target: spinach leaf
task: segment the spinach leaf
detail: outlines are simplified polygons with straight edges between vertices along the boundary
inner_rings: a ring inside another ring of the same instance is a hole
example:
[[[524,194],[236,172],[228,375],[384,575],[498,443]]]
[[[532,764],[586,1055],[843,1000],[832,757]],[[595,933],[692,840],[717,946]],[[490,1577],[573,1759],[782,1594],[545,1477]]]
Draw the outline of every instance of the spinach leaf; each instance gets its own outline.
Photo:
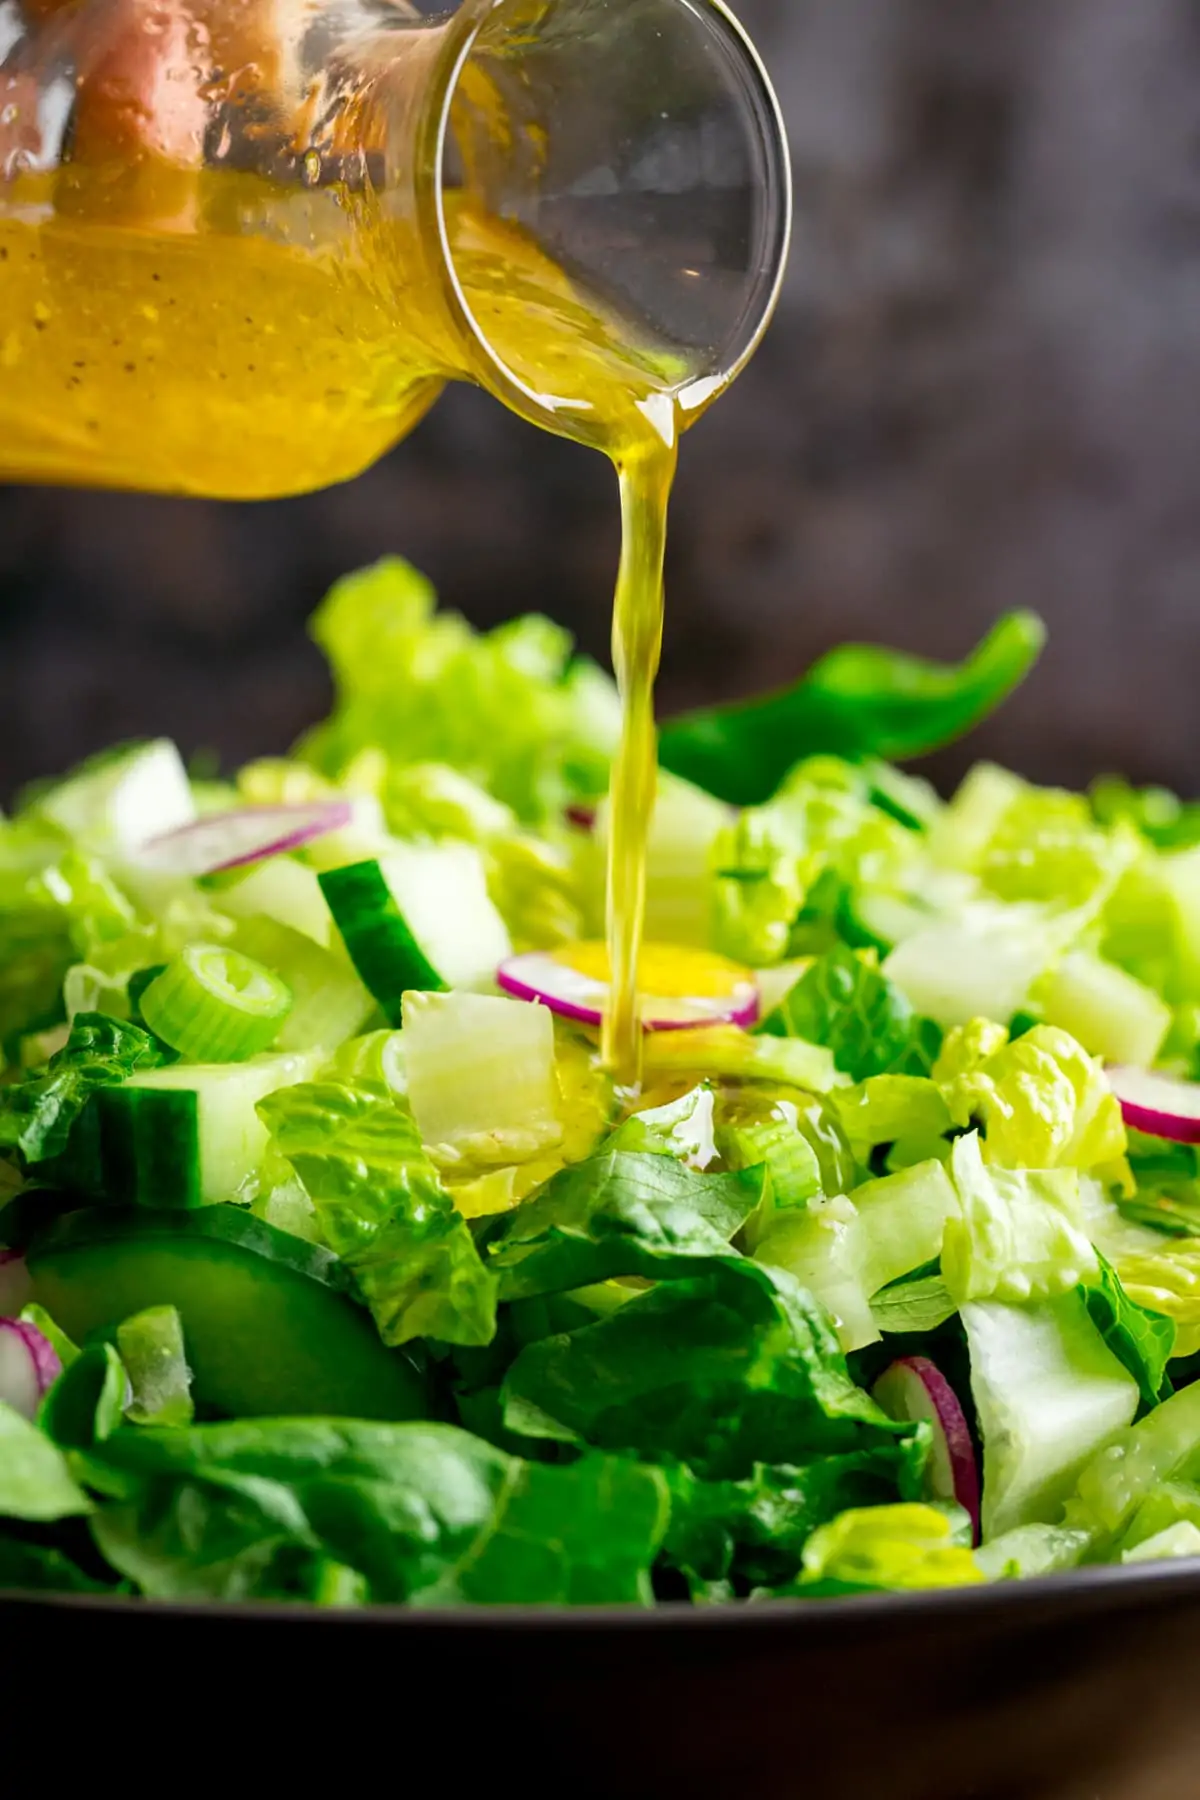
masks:
[[[386,1345],[398,1346],[425,1335],[460,1344],[487,1344],[496,1329],[496,1282],[482,1264],[468,1225],[455,1208],[423,1146],[411,1115],[386,1087],[369,1082],[326,1081],[284,1088],[266,1097],[257,1108],[280,1153],[291,1164],[313,1202],[326,1242],[351,1268]]]
[[[113,1566],[153,1596],[303,1596],[334,1567],[357,1572],[364,1584],[358,1596],[378,1601],[594,1604],[650,1601],[650,1569],[667,1529],[670,1502],[664,1477],[655,1469],[600,1456],[584,1457],[567,1468],[527,1464],[448,1424],[398,1425],[291,1419],[238,1422],[176,1430],[123,1428],[86,1456],[88,1480],[125,1492],[101,1507],[92,1524],[98,1545]]]
[[[498,1277],[501,1299],[511,1301],[567,1290],[623,1276],[669,1279],[701,1271],[706,1260],[727,1255],[729,1242],[763,1197],[764,1176],[761,1168],[709,1175],[692,1171],[670,1157],[651,1153],[608,1150],[556,1174],[543,1190],[514,1211],[487,1222],[479,1237],[488,1268]]]
[[[804,756],[819,753],[894,761],[924,755],[966,733],[997,707],[1026,676],[1041,651],[1046,631],[1033,613],[1016,612],[1003,617],[966,660],[958,665],[938,664],[879,647],[847,645],[830,652],[793,686],[759,698],[697,711],[665,723],[660,736],[660,761],[668,771],[691,781],[725,801],[744,806],[759,805],[771,797],[790,768]]]
[[[796,1463],[813,1454],[851,1451],[913,1435],[912,1428],[890,1421],[850,1379],[831,1321],[819,1304],[785,1272],[730,1256],[690,1279],[659,1284],[594,1324],[528,1344],[517,1356],[502,1384],[506,1426],[518,1434],[629,1452],[651,1460],[678,1460],[713,1478],[743,1479],[755,1463]]]
[[[838,1068],[858,1082],[884,1074],[928,1076],[941,1046],[942,1032],[935,1022],[918,1014],[903,993],[875,967],[842,945],[815,960],[758,1028],[760,1032],[782,1037],[795,1037],[829,1048]]]

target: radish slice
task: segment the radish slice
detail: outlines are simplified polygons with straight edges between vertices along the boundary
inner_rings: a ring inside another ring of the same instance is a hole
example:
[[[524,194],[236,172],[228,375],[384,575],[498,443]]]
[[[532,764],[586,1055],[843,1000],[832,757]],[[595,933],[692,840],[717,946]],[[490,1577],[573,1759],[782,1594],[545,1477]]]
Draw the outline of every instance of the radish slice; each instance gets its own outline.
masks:
[[[1180,1143],[1200,1143],[1200,1084],[1176,1079],[1134,1067],[1114,1067],[1106,1071],[1109,1083],[1119,1102],[1125,1124],[1148,1134]]]
[[[929,1421],[933,1427],[933,1444],[929,1468],[929,1480],[935,1498],[956,1501],[970,1515],[976,1543],[980,1535],[980,1483],[975,1453],[965,1415],[951,1386],[929,1359],[920,1356],[894,1361],[876,1383],[871,1394],[888,1417],[900,1421]]]
[[[643,945],[639,964],[641,1017],[644,1030],[661,1031],[724,1023],[746,1028],[754,1024],[759,1013],[759,994],[752,972],[715,955],[675,945]],[[607,951],[601,943],[576,943],[552,952],[532,952],[510,958],[496,972],[499,989],[515,998],[542,1003],[564,1017],[593,1026],[600,1025],[609,992]]]
[[[138,863],[145,868],[182,877],[196,877],[228,871],[296,850],[322,835],[345,828],[353,819],[353,803],[339,800],[319,803],[254,807],[212,815],[143,843],[136,854]]]
[[[33,1287],[24,1258],[17,1252],[0,1248],[0,1317],[15,1317],[29,1301],[32,1296]]]
[[[32,1419],[45,1392],[61,1372],[61,1361],[47,1338],[33,1326],[17,1319],[0,1318],[0,1399],[27,1418]]]

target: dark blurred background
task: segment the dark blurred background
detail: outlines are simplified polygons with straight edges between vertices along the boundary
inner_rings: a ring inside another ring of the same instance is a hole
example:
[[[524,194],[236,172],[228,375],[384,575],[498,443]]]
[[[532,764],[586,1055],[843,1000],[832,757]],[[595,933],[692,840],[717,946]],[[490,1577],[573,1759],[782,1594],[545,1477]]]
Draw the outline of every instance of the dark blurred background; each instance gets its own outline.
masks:
[[[1052,646],[1028,688],[971,745],[1039,778],[1078,783],[1107,768],[1200,791],[1200,6],[1192,0],[740,0],[779,84],[793,137],[798,209],[796,248],[781,313],[755,363],[685,444],[669,561],[669,627],[661,690],[663,711],[780,682],[837,640],[866,636],[935,655],[959,656],[1004,608],[1032,605],[1049,621]],[[481,394],[459,389],[383,464],[352,485],[298,501],[245,507],[36,489],[0,489],[0,793],[121,736],[163,731],[232,760],[285,746],[327,703],[322,664],[304,637],[304,618],[334,576],[390,550],[405,553],[436,578],[444,599],[482,626],[535,607],[570,625],[588,650],[604,655],[618,535],[613,479],[599,458],[534,432]],[[964,765],[963,749],[936,765],[943,781]]]

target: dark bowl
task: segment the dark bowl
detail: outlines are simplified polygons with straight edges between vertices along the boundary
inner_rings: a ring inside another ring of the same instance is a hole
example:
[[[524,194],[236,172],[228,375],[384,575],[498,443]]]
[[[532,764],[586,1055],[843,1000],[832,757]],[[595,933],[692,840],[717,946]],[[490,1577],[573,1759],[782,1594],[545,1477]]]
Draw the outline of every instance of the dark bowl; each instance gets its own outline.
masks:
[[[0,1659],[9,1743],[25,1744],[31,1770],[110,1767],[93,1722],[143,1749],[143,1776],[227,1777],[238,1794],[246,1777],[315,1783],[333,1776],[340,1791],[426,1792],[437,1800],[500,1794],[752,1800],[1184,1800],[1200,1795],[1200,1563],[1162,1564],[976,1590],[704,1611],[668,1606],[656,1612],[414,1611],[327,1612],[279,1607],[182,1606],[69,1598],[0,1597]],[[164,1730],[176,1751],[166,1771],[151,1766],[149,1746]]]

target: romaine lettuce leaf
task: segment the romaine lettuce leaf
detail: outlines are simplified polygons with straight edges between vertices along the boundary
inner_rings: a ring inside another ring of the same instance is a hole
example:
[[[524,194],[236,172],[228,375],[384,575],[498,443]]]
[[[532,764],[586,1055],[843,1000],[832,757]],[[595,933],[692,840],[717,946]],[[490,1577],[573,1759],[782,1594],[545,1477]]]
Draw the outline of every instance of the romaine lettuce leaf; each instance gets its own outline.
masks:
[[[917,1075],[876,1075],[848,1089],[835,1090],[829,1098],[857,1157],[866,1163],[875,1147],[905,1139],[938,1139],[950,1133],[954,1122],[941,1089],[933,1080]]]
[[[917,1014],[903,994],[878,970],[853,951],[838,947],[817,960],[796,983],[780,1005],[758,1027],[763,1034],[804,1040],[830,1049],[837,1067],[857,1082],[882,1074],[927,1075],[941,1047],[941,1032],[935,1024]]]
[[[1112,1436],[1084,1467],[1066,1507],[1067,1523],[1111,1540],[1123,1532],[1142,1503],[1162,1483],[1174,1478],[1193,1479],[1200,1442],[1200,1382],[1181,1388],[1134,1425]]]
[[[969,1521],[964,1536],[961,1510],[909,1503],[848,1511],[815,1532],[804,1549],[802,1578],[789,1592],[811,1598],[884,1590],[893,1591],[973,1585],[985,1579],[971,1555]]]
[[[487,1344],[495,1329],[496,1283],[480,1260],[466,1222],[455,1209],[422,1145],[410,1113],[402,1102],[381,1084],[330,1080],[282,1089],[260,1101],[258,1111],[271,1134],[274,1148],[292,1166],[314,1204],[327,1243],[350,1266],[385,1342],[396,1347],[424,1334],[460,1344]]]
[[[943,1085],[943,1093],[958,1125],[977,1119],[983,1124],[987,1161],[1008,1168],[1052,1169],[1066,1167],[1084,1171],[1112,1163],[1124,1154],[1126,1138],[1119,1105],[1097,1060],[1089,1057],[1067,1032],[1039,1024],[1014,1041],[1005,1044],[968,1072]]]
[[[1098,1259],[1085,1227],[1077,1172],[1072,1169],[1010,1170],[983,1163],[977,1132],[956,1140],[949,1164],[960,1211],[947,1219],[942,1250],[942,1270],[947,1289],[959,1304],[975,1300],[999,1300],[1015,1303],[1049,1299],[1099,1277]]]
[[[609,1138],[606,1148],[615,1151],[668,1155],[676,1158],[692,1169],[702,1172],[716,1159],[717,1153],[714,1135],[714,1093],[710,1084],[703,1082],[676,1100],[658,1107],[648,1108],[629,1115]]]
[[[1138,1385],[1104,1341],[1078,1288],[1049,1301],[1016,1306],[993,1301],[971,1302],[960,1308],[970,1353],[971,1389],[984,1447],[983,1488],[983,1535],[985,1541],[1023,1525],[1060,1522],[1064,1504],[1087,1461],[1131,1423],[1139,1403]],[[1148,1416],[1153,1420],[1175,1402],[1169,1401]]]
[[[337,698],[331,718],[305,741],[302,753],[321,771],[335,778],[365,749],[380,748],[394,765],[442,763],[462,772],[530,824],[559,815],[572,796],[601,794],[620,723],[613,688],[594,666],[572,662],[570,637],[546,619],[529,617],[477,636],[459,615],[436,612],[432,586],[409,565],[393,557],[336,583],[313,619],[312,634],[331,662]]]

